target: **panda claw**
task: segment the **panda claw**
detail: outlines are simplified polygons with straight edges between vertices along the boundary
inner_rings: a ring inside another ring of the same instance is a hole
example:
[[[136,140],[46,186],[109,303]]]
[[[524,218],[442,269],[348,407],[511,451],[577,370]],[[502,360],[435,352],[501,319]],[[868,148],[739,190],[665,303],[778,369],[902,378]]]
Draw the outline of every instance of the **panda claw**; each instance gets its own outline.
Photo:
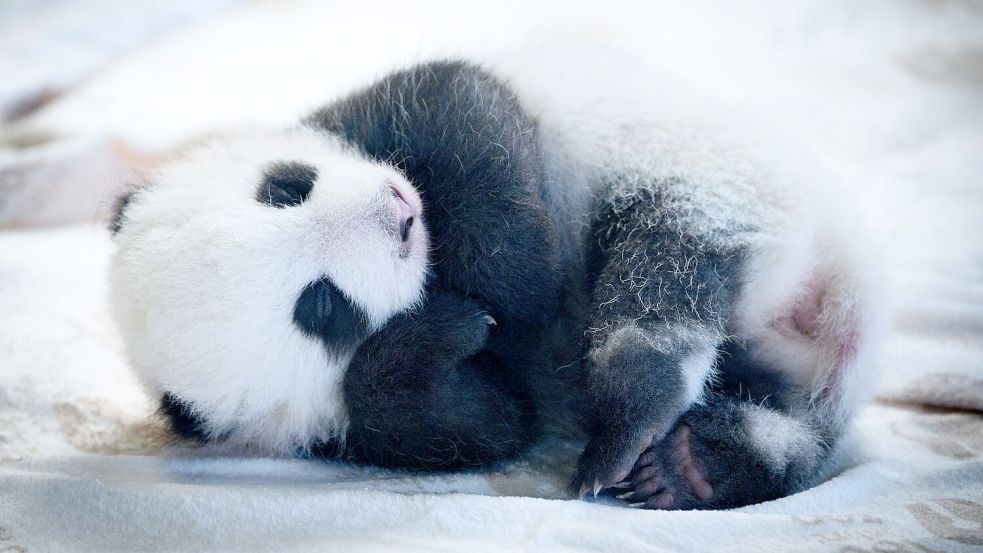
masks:
[[[587,494],[590,489],[589,485],[585,483],[583,484],[582,484],[578,492],[578,499],[583,499]]]

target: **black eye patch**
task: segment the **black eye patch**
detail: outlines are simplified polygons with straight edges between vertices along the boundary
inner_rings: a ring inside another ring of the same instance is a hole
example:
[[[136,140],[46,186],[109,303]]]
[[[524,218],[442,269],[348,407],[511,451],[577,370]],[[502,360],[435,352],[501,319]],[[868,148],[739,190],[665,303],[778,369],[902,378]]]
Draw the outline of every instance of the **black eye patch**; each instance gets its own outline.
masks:
[[[309,195],[318,176],[318,170],[314,167],[297,161],[278,161],[270,164],[264,173],[263,177],[256,194],[256,200],[264,204],[279,208],[299,205],[305,201]]]
[[[327,346],[338,349],[345,349],[356,346],[356,342],[368,334],[368,320],[363,311],[336,288],[327,277],[306,285],[296,302],[294,312],[294,322],[305,334],[322,339]]]

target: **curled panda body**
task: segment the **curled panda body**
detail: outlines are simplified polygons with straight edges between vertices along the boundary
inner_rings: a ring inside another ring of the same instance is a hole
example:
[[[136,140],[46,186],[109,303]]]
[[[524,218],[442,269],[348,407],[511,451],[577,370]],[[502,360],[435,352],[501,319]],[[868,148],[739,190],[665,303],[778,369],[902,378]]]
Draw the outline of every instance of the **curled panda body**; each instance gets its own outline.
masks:
[[[574,80],[575,93],[555,93],[580,71],[557,75],[526,69],[500,77],[466,62],[434,62],[399,71],[312,114],[296,129],[214,145],[162,170],[121,209],[113,275],[116,311],[134,364],[178,431],[207,440],[284,454],[306,451],[401,468],[449,468],[484,465],[522,451],[548,419],[540,388],[569,395],[589,439],[573,480],[580,493],[615,487],[631,505],[656,508],[712,508],[745,504],[788,494],[809,484],[821,471],[864,389],[861,376],[876,328],[876,309],[858,253],[842,230],[816,217],[809,189],[760,169],[743,155],[707,147],[706,135],[689,130],[670,102],[653,101],[646,79],[592,88]]]

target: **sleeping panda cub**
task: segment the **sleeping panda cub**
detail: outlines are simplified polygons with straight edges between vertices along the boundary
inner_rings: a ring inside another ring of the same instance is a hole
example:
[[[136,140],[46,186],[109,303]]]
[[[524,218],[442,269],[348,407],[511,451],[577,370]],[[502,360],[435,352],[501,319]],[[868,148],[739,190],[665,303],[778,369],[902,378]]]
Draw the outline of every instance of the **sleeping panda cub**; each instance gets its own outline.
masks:
[[[767,164],[767,153],[724,148],[688,122],[671,94],[655,93],[644,79],[592,87],[544,70],[493,73],[467,62],[439,61],[402,70],[317,111],[293,128],[216,141],[167,164],[120,201],[112,226],[118,247],[111,269],[113,305],[130,359],[176,433],[185,437],[271,454],[316,455],[400,468],[443,469],[486,465],[516,455],[559,422],[580,425],[586,438],[573,483],[580,495],[607,490],[634,507],[673,509],[733,507],[780,497],[810,486],[822,474],[863,396],[878,325],[878,304],[853,227],[815,187]]]

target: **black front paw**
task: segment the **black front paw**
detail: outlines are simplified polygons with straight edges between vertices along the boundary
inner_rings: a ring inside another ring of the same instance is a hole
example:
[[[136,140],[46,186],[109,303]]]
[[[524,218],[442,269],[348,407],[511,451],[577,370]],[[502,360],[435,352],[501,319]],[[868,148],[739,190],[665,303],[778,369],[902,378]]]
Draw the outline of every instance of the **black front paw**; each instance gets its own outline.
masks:
[[[357,461],[392,467],[438,469],[480,466],[514,454],[527,442],[531,416],[525,404],[508,385],[507,372],[484,350],[495,321],[477,303],[451,294],[431,293],[421,310],[396,317],[361,346],[346,371],[344,382],[345,404],[348,410],[349,426],[346,445],[349,457]]]
[[[453,364],[474,355],[485,347],[496,324],[495,319],[477,302],[438,290],[434,290],[429,293],[425,304],[417,310],[396,316],[385,326],[367,340],[356,354],[356,358],[366,355],[376,356],[384,354],[394,359],[437,365]]]

